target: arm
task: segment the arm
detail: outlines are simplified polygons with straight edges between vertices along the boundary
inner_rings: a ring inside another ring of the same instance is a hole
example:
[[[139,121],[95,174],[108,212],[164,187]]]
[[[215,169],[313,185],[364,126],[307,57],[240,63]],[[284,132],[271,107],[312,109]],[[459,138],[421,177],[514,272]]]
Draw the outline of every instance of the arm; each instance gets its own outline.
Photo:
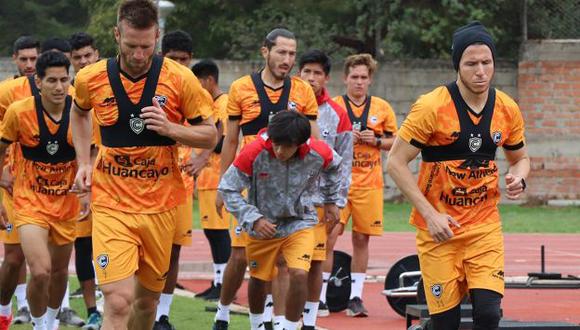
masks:
[[[321,140],[319,128],[316,120],[310,120],[311,128],[311,136],[319,140]]]
[[[336,205],[343,209],[346,205],[351,182],[352,172],[353,148],[353,136],[352,131],[346,131],[337,135],[335,143],[335,150],[342,159],[341,166],[341,176],[342,180],[340,191],[340,200]]]
[[[223,143],[223,141],[218,141],[218,145],[213,149],[203,149],[198,155],[194,152],[191,153],[191,156],[186,165],[187,171],[189,175],[196,177],[200,172],[208,163],[210,157],[216,150],[219,146],[220,142]],[[216,124],[219,139],[223,139],[223,126],[219,120]]]
[[[525,189],[523,183],[528,176],[530,171],[530,160],[527,152],[527,148],[525,146],[517,150],[512,150],[504,149],[505,156],[510,165],[508,172],[505,177],[507,198],[515,200],[519,198]]]
[[[78,167],[74,185],[72,191],[85,192],[90,190],[92,174],[92,169],[94,160],[91,157],[92,124],[91,111],[82,110],[73,102],[70,116],[70,121],[72,132],[72,134]]]
[[[9,220],[5,209],[1,202],[0,205],[0,230],[4,230],[8,224]],[[0,164],[4,164],[5,156],[7,148],[8,148],[9,144],[3,141],[0,141]],[[7,182],[9,180],[5,180],[4,176],[4,172],[3,170],[2,180],[0,180],[0,186],[6,189],[6,190],[11,189],[11,184]]]
[[[327,224],[327,232],[330,232],[338,223],[340,219],[340,213],[338,207],[338,205],[344,201],[342,194],[341,196],[342,178],[341,164],[344,160],[332,149],[332,158],[327,166],[322,171],[323,180],[320,180],[321,184],[320,189],[324,205],[324,220]]]
[[[227,210],[235,216],[239,223],[247,232],[251,231],[256,221],[264,217],[257,207],[248,203],[242,194],[242,192],[250,187],[252,178],[235,166],[231,166],[223,175],[218,187],[219,196],[221,194]]]
[[[239,137],[240,129],[239,120],[229,119],[223,144],[221,153],[220,174],[223,175],[227,170],[234,160],[239,144]]]

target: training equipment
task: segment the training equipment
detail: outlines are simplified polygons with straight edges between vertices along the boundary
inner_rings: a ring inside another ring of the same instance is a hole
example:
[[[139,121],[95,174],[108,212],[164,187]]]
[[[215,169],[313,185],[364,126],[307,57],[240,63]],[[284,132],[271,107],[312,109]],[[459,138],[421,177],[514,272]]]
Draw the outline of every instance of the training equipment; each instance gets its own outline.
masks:
[[[326,296],[328,308],[330,312],[339,312],[345,310],[347,307],[350,296],[351,288],[351,256],[344,252],[335,250],[333,254],[334,256],[334,260],[331,275],[328,281],[328,287]]]
[[[416,255],[410,255],[399,260],[390,268],[386,276],[385,281],[383,295],[385,295],[388,302],[395,312],[402,316],[405,316],[406,305],[411,304],[417,304],[417,293],[419,289],[423,292],[423,288],[422,284],[419,286],[421,275],[418,256]],[[422,293],[423,298],[426,296]]]

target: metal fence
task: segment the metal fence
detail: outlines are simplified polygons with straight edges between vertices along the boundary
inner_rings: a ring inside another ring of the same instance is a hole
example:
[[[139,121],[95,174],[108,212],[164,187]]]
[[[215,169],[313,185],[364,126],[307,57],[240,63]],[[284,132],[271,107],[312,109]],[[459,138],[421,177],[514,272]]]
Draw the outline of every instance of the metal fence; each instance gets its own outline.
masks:
[[[529,39],[580,39],[580,0],[523,0],[523,20],[522,24],[524,40]]]

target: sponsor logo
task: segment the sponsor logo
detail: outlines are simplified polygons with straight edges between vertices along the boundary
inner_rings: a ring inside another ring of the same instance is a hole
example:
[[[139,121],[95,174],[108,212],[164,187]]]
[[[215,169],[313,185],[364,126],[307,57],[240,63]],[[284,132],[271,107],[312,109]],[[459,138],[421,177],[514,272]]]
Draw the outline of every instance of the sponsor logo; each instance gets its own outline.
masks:
[[[267,179],[269,177],[269,173],[265,172],[261,172],[258,174],[258,178],[261,179]]]
[[[163,95],[156,95],[155,94],[154,99],[156,99],[161,107],[164,107],[166,105],[167,101],[167,97]]]
[[[152,168],[129,168],[128,164],[143,166],[155,166],[155,159],[136,159],[132,161],[123,158],[119,158],[123,165],[117,167],[115,163],[100,159],[97,164],[97,169],[106,174],[121,177],[128,177],[144,179],[156,179],[162,176],[170,175],[170,167]]]
[[[325,243],[318,243],[315,248],[316,249],[324,249],[325,247]]]
[[[312,257],[308,254],[304,254],[304,255],[298,258],[300,260],[309,262],[311,258]]]
[[[134,165],[131,163],[130,156],[126,155],[115,155],[114,158],[115,162],[120,165],[124,167],[131,167]]]
[[[497,132],[493,132],[492,137],[493,142],[498,146],[501,141],[502,137],[502,133],[499,131],[495,131]]]
[[[431,292],[436,298],[440,298],[442,294],[442,286],[439,284],[435,284],[431,286]]]
[[[115,98],[113,95],[112,97],[108,97],[103,100],[100,105],[102,107],[107,107],[116,106],[117,103]]]
[[[487,194],[478,197],[458,196],[451,196],[443,192],[441,192],[439,200],[444,202],[449,205],[454,206],[473,206],[477,205],[482,202],[486,201],[488,198]]]
[[[108,265],[109,263],[109,258],[107,254],[100,254],[96,259],[97,264],[100,268],[104,270]]]
[[[375,220],[371,225],[371,227],[382,227],[382,221],[380,220]]]
[[[504,271],[502,270],[496,270],[492,272],[491,276],[494,278],[504,281]]]
[[[249,265],[251,269],[255,269],[259,266],[258,265],[257,261],[253,260],[251,260],[249,264]]]
[[[458,138],[460,134],[460,132],[458,131],[454,131],[451,135],[452,138]]]
[[[468,142],[469,149],[473,152],[475,152],[479,150],[482,144],[481,134],[477,134],[477,137],[474,136],[474,134],[471,134],[471,136]]]
[[[50,142],[50,140],[47,144],[46,149],[47,151],[51,156],[56,154],[59,148],[58,141]]]
[[[138,135],[139,134],[143,131],[145,127],[144,120],[140,118],[136,117],[135,118],[133,114],[131,114],[131,117],[129,121],[129,125],[131,129],[134,133]]]
[[[288,110],[295,111],[296,111],[297,107],[296,103],[292,101],[289,101],[288,104]]]

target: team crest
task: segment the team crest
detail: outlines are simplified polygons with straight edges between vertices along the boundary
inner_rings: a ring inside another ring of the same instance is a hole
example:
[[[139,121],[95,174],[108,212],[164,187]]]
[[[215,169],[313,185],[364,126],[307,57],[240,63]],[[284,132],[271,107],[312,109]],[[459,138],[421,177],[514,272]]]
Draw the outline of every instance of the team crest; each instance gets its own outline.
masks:
[[[132,115],[130,116],[132,117],[129,122],[130,126],[131,129],[134,133],[139,134],[143,131],[145,127],[144,120],[140,118],[136,118]]]
[[[436,298],[440,298],[442,294],[442,286],[439,284],[435,284],[431,286],[431,292]]]
[[[13,225],[10,223],[9,222],[6,226],[6,229],[5,229],[7,233],[11,233],[13,229]]]
[[[468,142],[469,145],[469,149],[473,152],[475,152],[479,150],[482,144],[481,134],[477,134],[477,137],[474,137],[474,135],[472,133],[471,136]]]
[[[109,263],[109,258],[107,254],[102,254],[98,256],[97,255],[96,261],[99,267],[104,270],[107,266]]]
[[[330,131],[328,129],[324,129],[321,134],[323,138],[324,137],[328,137],[330,135]]]
[[[492,139],[495,144],[499,144],[501,141],[502,137],[502,133],[499,131],[497,131],[492,134]]]
[[[372,124],[376,124],[378,121],[377,117],[376,116],[372,116],[371,115],[370,120]]]
[[[240,236],[242,232],[242,227],[238,225],[239,226],[236,226],[235,230],[235,234],[236,236]]]
[[[297,107],[296,103],[292,101],[289,101],[288,104],[288,110],[295,111],[296,111]]]
[[[161,107],[164,107],[167,101],[167,97],[162,95],[156,95],[155,94],[154,99],[156,99]]]
[[[361,122],[353,122],[352,125],[353,130],[360,131],[362,127]]]
[[[46,147],[47,152],[52,156],[52,155],[56,154],[59,148],[58,141],[51,142],[49,141]]]

